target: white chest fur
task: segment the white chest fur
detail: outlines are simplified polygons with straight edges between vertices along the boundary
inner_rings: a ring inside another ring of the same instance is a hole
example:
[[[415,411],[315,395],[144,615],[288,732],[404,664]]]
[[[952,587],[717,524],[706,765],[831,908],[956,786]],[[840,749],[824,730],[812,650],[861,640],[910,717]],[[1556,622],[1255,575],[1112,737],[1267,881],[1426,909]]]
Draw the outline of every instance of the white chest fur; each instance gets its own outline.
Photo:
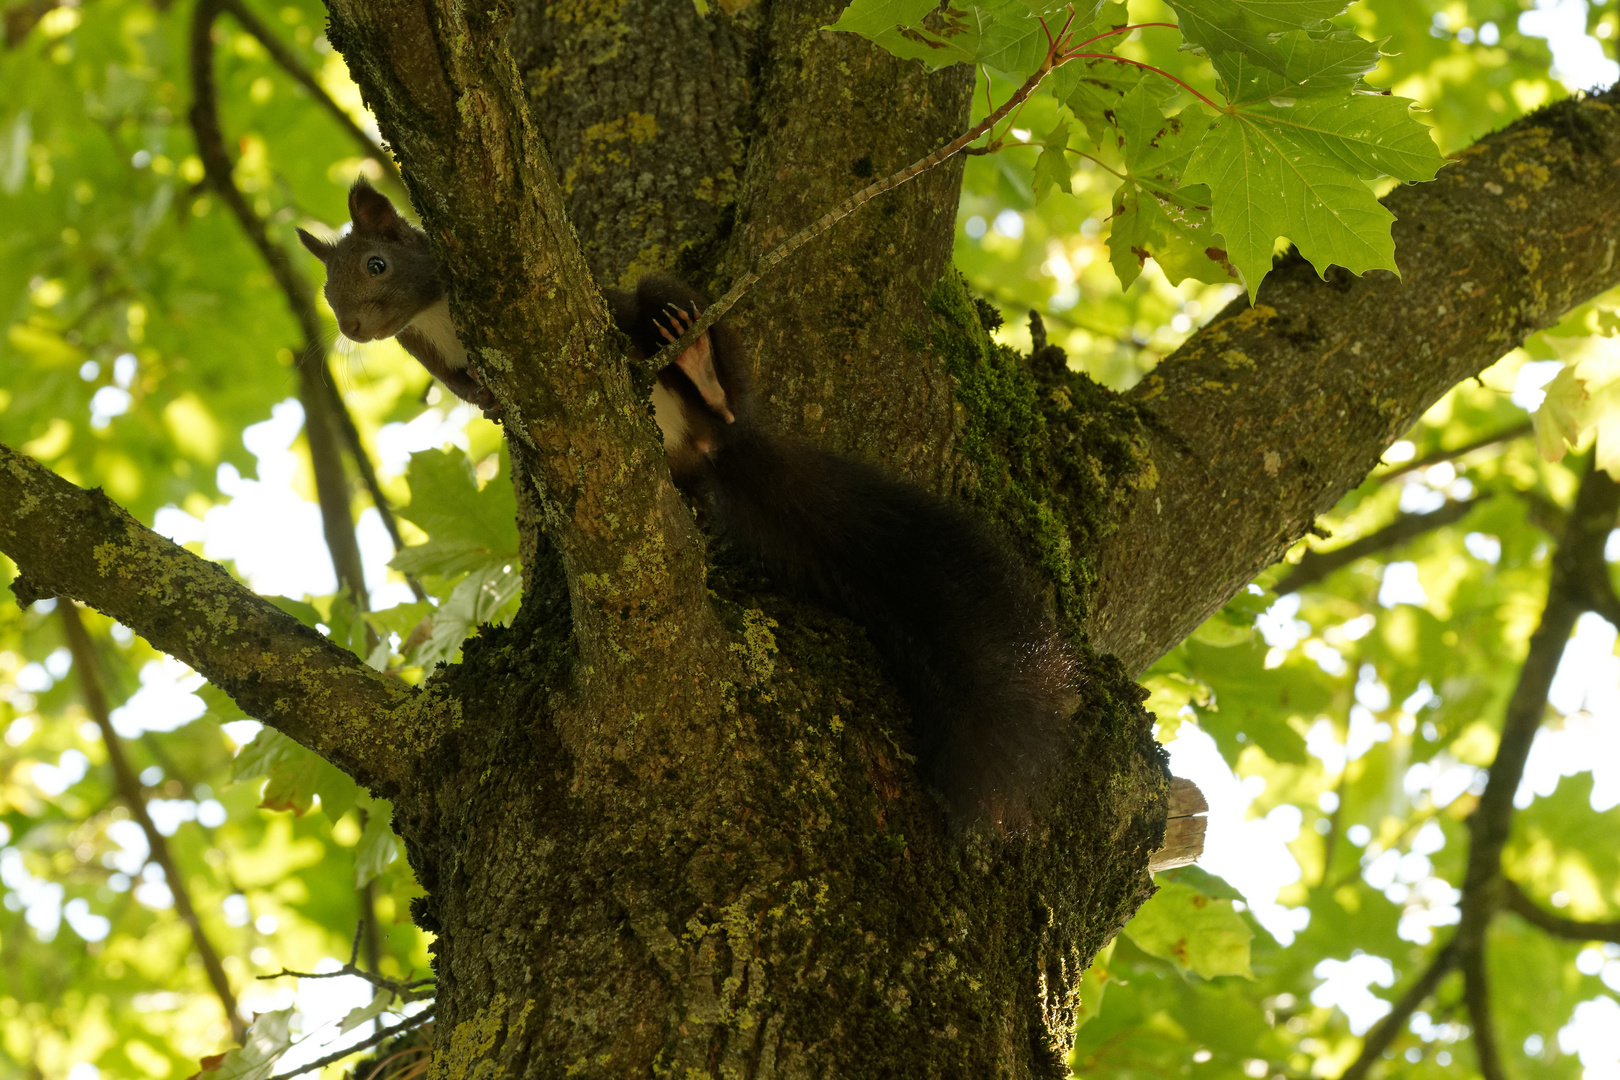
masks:
[[[451,369],[464,370],[468,364],[468,353],[457,337],[449,312],[447,300],[441,298],[418,314],[409,325],[425,337]]]
[[[660,382],[655,382],[651,394],[655,420],[662,432],[666,453],[677,454],[685,452],[690,438],[690,433],[682,406],[678,398]]]

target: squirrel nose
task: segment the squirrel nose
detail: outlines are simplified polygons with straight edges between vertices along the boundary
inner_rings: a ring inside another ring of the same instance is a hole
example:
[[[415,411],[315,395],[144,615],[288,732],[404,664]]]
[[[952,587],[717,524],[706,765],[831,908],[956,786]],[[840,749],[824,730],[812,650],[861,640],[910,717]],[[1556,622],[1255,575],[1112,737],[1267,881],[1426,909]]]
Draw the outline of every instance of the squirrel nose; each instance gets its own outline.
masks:
[[[340,321],[340,329],[344,335],[352,340],[360,340],[361,327],[360,320],[356,317],[351,317]]]

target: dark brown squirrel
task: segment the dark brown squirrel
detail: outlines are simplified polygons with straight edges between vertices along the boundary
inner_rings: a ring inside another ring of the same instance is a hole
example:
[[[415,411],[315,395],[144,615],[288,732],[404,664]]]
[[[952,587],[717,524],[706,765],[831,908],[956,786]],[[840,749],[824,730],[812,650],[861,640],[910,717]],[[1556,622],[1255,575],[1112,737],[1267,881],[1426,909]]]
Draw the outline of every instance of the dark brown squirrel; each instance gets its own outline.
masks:
[[[360,176],[351,188],[348,199],[352,229],[334,241],[322,241],[301,228],[296,231],[302,244],[326,265],[327,277],[324,292],[345,337],[360,343],[396,337],[401,346],[456,395],[487,410],[494,406],[493,396],[478,380],[451,321],[445,293],[426,234],[399,215],[389,199]]]
[[[707,528],[781,585],[815,599],[862,625],[912,712],[920,772],[943,796],[954,827],[983,821],[1014,830],[1028,823],[1062,757],[1076,699],[1073,660],[1026,570],[998,538],[966,510],[862,462],[769,432],[759,424],[743,348],[730,326],[719,322],[657,376],[651,399],[673,478],[700,505]],[[350,194],[354,229],[333,245],[299,234],[328,268],[326,294],[346,335],[361,341],[398,333],[402,345],[461,397],[487,406],[487,393],[472,375],[450,323],[426,236],[404,221],[382,195],[361,180]],[[643,357],[652,357],[702,312],[700,296],[675,278],[655,274],[642,277],[633,292],[608,291],[616,323]]]

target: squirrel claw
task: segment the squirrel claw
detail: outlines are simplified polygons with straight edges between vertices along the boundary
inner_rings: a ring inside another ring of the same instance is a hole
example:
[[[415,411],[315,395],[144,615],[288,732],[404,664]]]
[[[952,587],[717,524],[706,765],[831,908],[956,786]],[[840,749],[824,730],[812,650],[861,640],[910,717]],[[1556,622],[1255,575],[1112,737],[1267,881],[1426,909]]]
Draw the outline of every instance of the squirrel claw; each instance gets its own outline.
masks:
[[[670,326],[655,317],[655,322],[662,337],[667,341],[673,341],[680,337],[693,324],[695,313],[689,312],[675,303],[665,304],[665,312],[669,317]]]

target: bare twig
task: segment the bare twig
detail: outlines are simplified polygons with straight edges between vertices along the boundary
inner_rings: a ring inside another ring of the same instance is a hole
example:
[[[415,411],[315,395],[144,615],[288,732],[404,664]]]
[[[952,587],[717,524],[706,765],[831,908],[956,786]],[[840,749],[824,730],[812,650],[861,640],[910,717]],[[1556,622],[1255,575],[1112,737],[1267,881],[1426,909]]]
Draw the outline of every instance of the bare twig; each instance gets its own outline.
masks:
[[[433,978],[410,981],[403,981],[389,978],[363,968],[352,962],[335,971],[316,973],[294,971],[284,968],[276,973],[257,976],[258,980],[264,981],[287,977],[306,979],[325,979],[345,977],[358,977],[375,986],[393,994],[405,1002],[430,999],[435,996],[431,988],[437,983]]]
[[[1548,912],[1528,896],[1518,884],[1510,879],[1504,879],[1505,907],[1538,928],[1553,936],[1574,941],[1606,941],[1620,943],[1620,920],[1594,921],[1575,920]]]
[[[1376,478],[1379,483],[1386,483],[1425,470],[1433,465],[1462,458],[1478,451],[1516,440],[1532,433],[1534,424],[1527,422],[1481,438],[1452,449],[1439,450],[1410,462],[1398,466]]]
[[[1484,1080],[1501,1080],[1505,1076],[1498,1052],[1488,994],[1484,952],[1486,930],[1491,919],[1506,906],[1516,910],[1514,892],[1501,873],[1501,855],[1511,830],[1514,796],[1520,784],[1531,745],[1542,722],[1552,681],[1580,614],[1589,607],[1589,578],[1603,562],[1603,546],[1620,510],[1620,487],[1589,460],[1549,574],[1548,599],[1505,712],[1496,756],[1491,764],[1485,789],[1468,823],[1471,838],[1457,929],[1424,975],[1366,1037],[1361,1052],[1339,1080],[1361,1080],[1381,1057],[1413,1013],[1436,988],[1442,976],[1454,966],[1464,970],[1465,998],[1474,1030],[1476,1051]],[[1552,918],[1524,900],[1522,907],[1547,920]]]
[[[1440,950],[1430,965],[1382,1019],[1366,1034],[1360,1054],[1340,1076],[1340,1080],[1362,1080],[1394,1041],[1410,1017],[1437,989],[1442,981],[1459,962],[1456,947],[1449,944]]]
[[[399,528],[397,518],[380,486],[371,457],[366,450],[352,416],[342,400],[335,383],[329,380],[325,385],[332,402],[332,411],[362,481],[397,552],[402,551],[406,546]],[[415,575],[405,574],[405,580],[419,602],[428,596]]]
[[[209,185],[226,204],[268,266],[300,328],[303,343],[299,354],[300,398],[306,413],[305,432],[310,448],[325,537],[341,587],[349,592],[363,610],[367,606],[363,572],[351,514],[349,482],[343,470],[338,441],[343,440],[397,549],[403,546],[396,520],[378,484],[374,470],[354,423],[336,389],[326,362],[321,326],[310,284],[294,266],[285,249],[270,239],[267,227],[237,187],[219,121],[213,58],[212,27],[220,12],[227,9],[260,41],[274,40],[240,0],[199,0],[193,15],[190,58],[194,103],[189,116]],[[413,590],[420,600],[426,596],[414,581]]]
[[[149,814],[140,782],[125,752],[122,739],[111,724],[109,708],[98,673],[94,649],[76,603],[63,597],[58,608],[85,706],[100,731],[112,770],[117,790],[147,839],[151,858],[162,869],[174,903],[175,912],[186,925],[210,983],[223,1008],[237,1042],[245,1040],[246,1029],[219,954],[203,929],[185,881],[164,835],[156,827]]]
[[[337,428],[326,386],[331,381],[324,354],[321,331],[310,285],[293,265],[285,250],[270,239],[266,226],[234,182],[233,169],[219,123],[216,86],[213,69],[214,47],[211,30],[226,0],[199,0],[194,10],[190,44],[190,60],[194,102],[189,117],[209,184],[230,210],[268,266],[300,327],[303,342],[299,355],[300,399],[305,411],[305,433],[309,444],[325,538],[340,585],[363,610],[366,606],[363,572],[351,514],[349,489],[337,443]]]
[[[274,1076],[270,1080],[287,1080],[323,1068],[405,1032],[424,1025],[433,1018],[434,1009],[429,1008],[414,1016],[406,1018],[397,1024],[380,1030],[371,1036],[340,1051],[291,1071]]]
[[[666,346],[651,362],[652,368],[661,368],[683,353],[704,333],[730,310],[755,282],[799,248],[863,205],[949,159],[986,133],[1028,98],[1056,65],[1055,53],[1049,48],[1048,56],[1039,69],[1000,107],[962,135],[916,162],[867,186],[788,238],[756,262],[753,268],[742,275],[722,297],[704,310],[680,338]]]
[[[1603,546],[1620,510],[1620,486],[1589,461],[1561,542],[1552,559],[1548,599],[1541,623],[1532,636],[1526,660],[1505,713],[1502,734],[1484,793],[1470,822],[1473,838],[1466,890],[1500,874],[1500,854],[1511,825],[1514,795],[1520,783],[1531,743],[1542,722],[1548,692],[1568,640],[1587,601],[1585,585],[1595,565],[1603,565]]]
[[[1345,546],[1323,552],[1309,551],[1287,576],[1277,583],[1274,590],[1279,596],[1298,591],[1316,583],[1337,570],[1361,558],[1401,545],[1426,533],[1458,521],[1483,500],[1484,496],[1466,500],[1453,501],[1429,513],[1400,515],[1389,525]]]

